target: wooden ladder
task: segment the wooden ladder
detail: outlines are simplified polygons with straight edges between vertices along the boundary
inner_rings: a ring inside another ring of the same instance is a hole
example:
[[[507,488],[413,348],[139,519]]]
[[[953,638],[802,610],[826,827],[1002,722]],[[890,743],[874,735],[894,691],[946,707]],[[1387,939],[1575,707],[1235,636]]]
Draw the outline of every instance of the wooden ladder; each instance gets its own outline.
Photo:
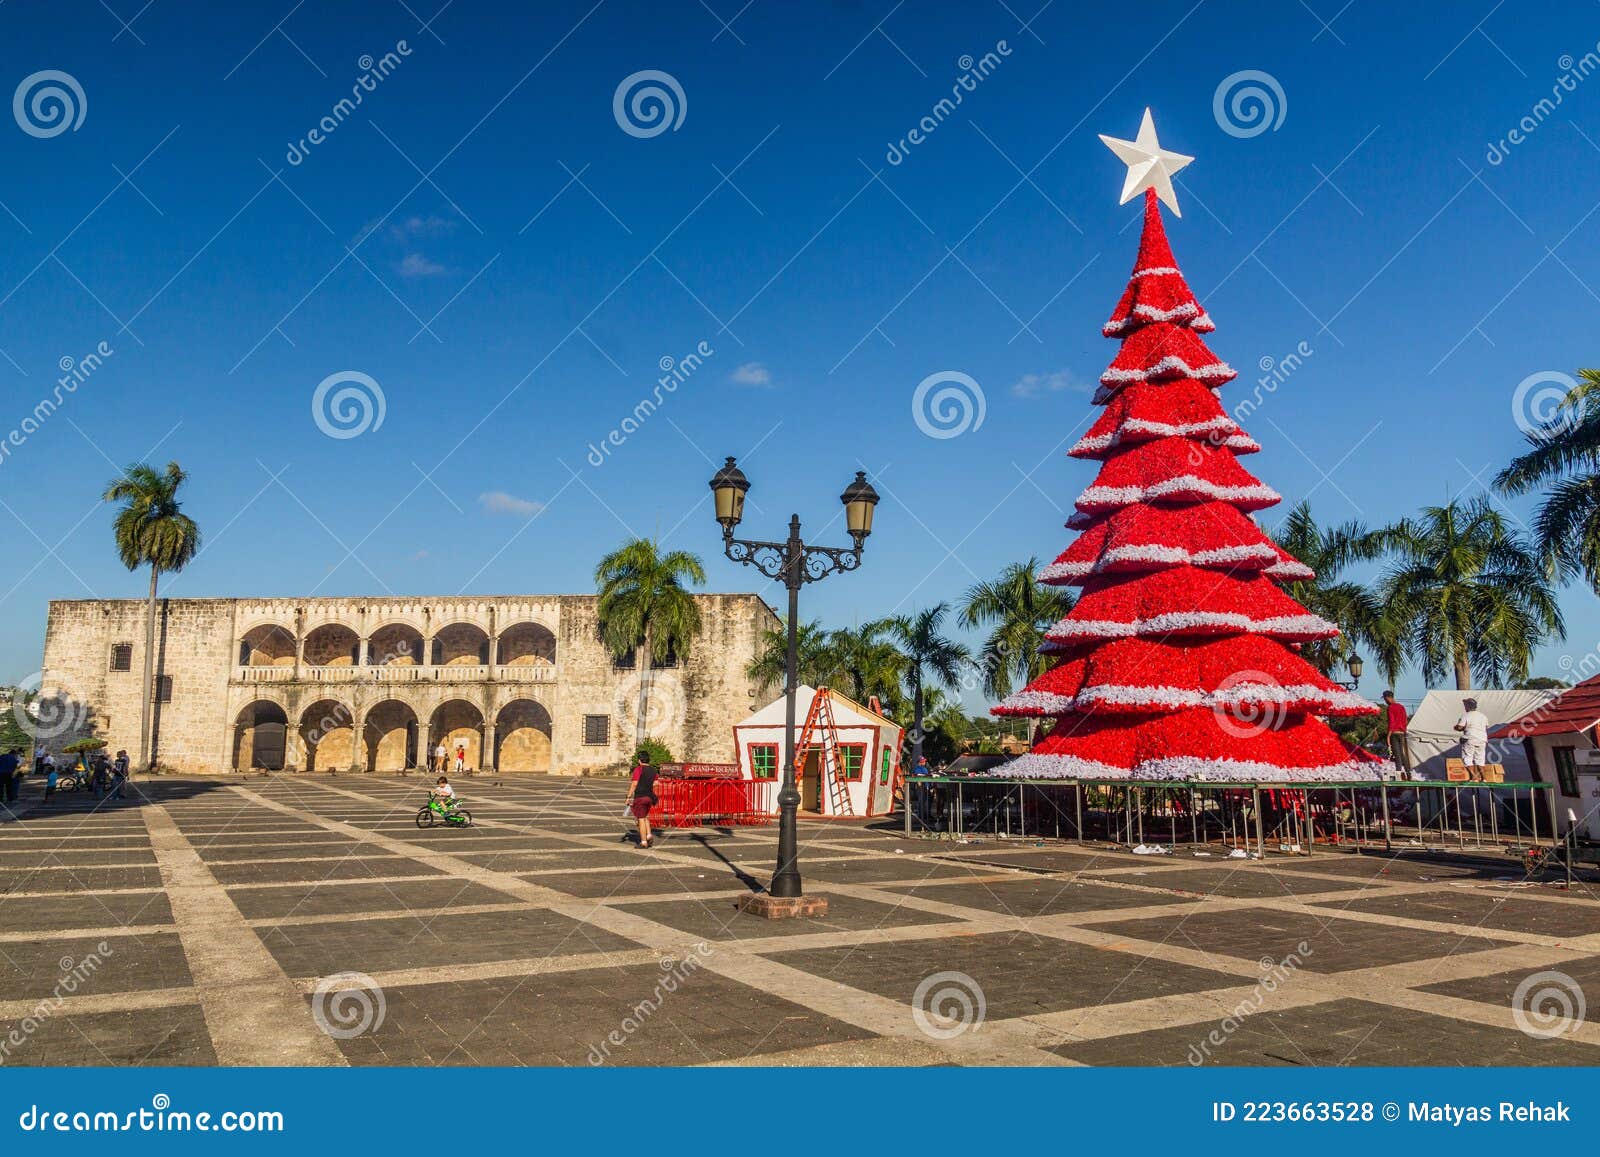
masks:
[[[843,780],[843,770],[836,726],[831,707],[831,697],[826,687],[817,689],[807,714],[795,755],[797,772],[803,775],[806,763],[813,748],[820,746],[815,736],[818,728],[822,729],[821,750],[818,772],[829,786],[828,799],[830,815],[854,815],[848,784]]]

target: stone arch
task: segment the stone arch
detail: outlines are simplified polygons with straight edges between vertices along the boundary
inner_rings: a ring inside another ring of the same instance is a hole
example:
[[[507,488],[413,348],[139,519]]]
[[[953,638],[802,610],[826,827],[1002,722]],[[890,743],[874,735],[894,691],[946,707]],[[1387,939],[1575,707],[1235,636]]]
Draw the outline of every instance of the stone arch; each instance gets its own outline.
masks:
[[[494,766],[497,771],[518,772],[548,772],[551,767],[552,737],[552,721],[548,710],[540,703],[527,699],[517,699],[506,704],[496,716],[496,750]]]
[[[280,666],[293,665],[296,657],[296,638],[292,630],[279,624],[262,624],[246,632],[240,637],[238,662],[239,666]]]
[[[309,705],[302,711],[299,722],[299,732],[304,754],[304,770],[315,771],[348,767],[352,761],[355,718],[354,711],[350,706],[333,699],[321,699]]]
[[[482,767],[483,715],[479,708],[468,700],[454,699],[440,704],[430,715],[428,749],[431,753],[442,741],[447,749],[448,767],[454,769],[456,744],[460,743],[466,747],[466,766],[475,769]]]
[[[363,735],[366,770],[370,772],[401,771],[418,765],[419,724],[416,712],[410,705],[398,700],[391,699],[377,703],[367,712]]]
[[[546,666],[554,664],[556,656],[556,639],[554,633],[543,624],[532,622],[519,622],[504,629],[499,633],[497,664],[504,666]]]
[[[234,726],[233,767],[237,770],[263,769],[278,771],[285,767],[288,718],[282,706],[270,700],[256,700],[247,704],[237,713]]]
[[[336,623],[329,623],[317,627],[305,636],[305,661],[309,666],[351,666],[355,664],[360,642],[359,634],[351,627]]]
[[[432,662],[440,666],[478,665],[488,663],[488,634],[482,627],[472,623],[455,622],[441,628],[434,634]]]
[[[388,623],[370,633],[368,644],[368,664],[375,666],[414,666],[423,663],[423,637],[420,631],[407,623]]]

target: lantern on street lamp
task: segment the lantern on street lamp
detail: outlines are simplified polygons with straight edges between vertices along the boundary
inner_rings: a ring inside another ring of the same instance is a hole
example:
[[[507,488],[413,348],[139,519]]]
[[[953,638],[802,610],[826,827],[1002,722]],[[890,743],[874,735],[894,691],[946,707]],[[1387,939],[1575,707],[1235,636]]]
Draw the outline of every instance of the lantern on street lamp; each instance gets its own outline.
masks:
[[[710,482],[710,486],[713,492],[715,517],[723,528],[725,537],[729,537],[742,518],[745,495],[750,487],[749,481],[737,465],[734,457],[729,456]]]
[[[1347,667],[1350,677],[1349,681],[1336,681],[1353,692],[1357,688],[1364,669],[1364,662],[1361,656],[1353,651],[1347,660]]]
[[[854,479],[841,494],[841,502],[845,505],[847,527],[859,550],[864,539],[871,534],[874,510],[881,498],[867,480],[864,471],[858,471]]]

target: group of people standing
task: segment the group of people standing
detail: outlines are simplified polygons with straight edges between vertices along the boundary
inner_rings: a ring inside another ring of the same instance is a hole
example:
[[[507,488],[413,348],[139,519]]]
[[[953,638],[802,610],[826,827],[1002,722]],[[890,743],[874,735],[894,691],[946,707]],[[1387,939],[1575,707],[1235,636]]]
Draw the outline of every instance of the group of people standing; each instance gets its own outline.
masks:
[[[1461,734],[1461,761],[1469,770],[1480,773],[1473,778],[1481,778],[1481,770],[1487,761],[1487,744],[1490,721],[1487,715],[1478,709],[1478,702],[1475,698],[1467,697],[1462,700],[1462,713],[1453,726],[1454,731]],[[1394,690],[1385,690],[1382,697],[1385,705],[1387,744],[1391,759],[1406,777],[1410,777],[1412,767],[1408,736],[1409,718],[1405,708],[1396,700]]]
[[[436,747],[433,753],[433,770],[441,775],[451,770],[461,775],[469,771],[466,765],[467,749],[464,741],[459,740],[454,744],[453,751],[442,740]],[[450,766],[453,756],[453,768]]]

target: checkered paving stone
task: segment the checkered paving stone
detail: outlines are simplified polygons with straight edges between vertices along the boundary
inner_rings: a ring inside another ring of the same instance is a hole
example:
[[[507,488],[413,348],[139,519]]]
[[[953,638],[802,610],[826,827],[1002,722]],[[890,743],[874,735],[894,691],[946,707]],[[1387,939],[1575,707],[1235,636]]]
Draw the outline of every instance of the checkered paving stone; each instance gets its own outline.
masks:
[[[52,996],[64,988],[88,994],[97,994],[186,987],[193,983],[177,936],[173,933],[144,933],[137,935],[110,935],[105,937],[0,943],[0,999],[27,1000]]]
[[[1600,957],[1592,956],[1574,958],[1569,956],[1542,969],[1508,971],[1421,986],[1419,991],[1471,1000],[1502,1008],[1511,1007],[1519,986],[1527,982],[1529,997],[1524,998],[1523,1005],[1530,1014],[1543,1007],[1546,1015],[1568,1016],[1600,1027]],[[1531,995],[1544,989],[1553,1000],[1545,1005]],[[1568,998],[1563,1002],[1558,995],[1563,990]],[[1581,1000],[1576,997],[1579,993],[1589,994]],[[1538,976],[1539,980],[1529,981],[1530,976]]]
[[[8,1042],[15,1031],[23,1041],[0,1058],[3,1064],[49,1067],[118,1066],[215,1066],[216,1058],[202,1013],[196,1004],[164,1008],[69,1014],[59,1011],[35,1021],[33,1031],[28,1032],[28,1019],[0,1020],[0,1041]]]
[[[1253,907],[1225,912],[1198,911],[1180,920],[1165,919],[1135,920],[1096,924],[1096,930],[1136,940],[1157,942],[1252,961],[1300,956],[1306,969],[1321,973],[1391,964],[1489,949],[1508,943],[1479,936],[1414,930],[1382,923],[1357,922],[1313,913]]]
[[[1140,956],[1136,944],[1123,951],[1107,951],[1029,934],[1007,932],[947,939],[921,939],[801,951],[767,953],[773,960],[892,999],[910,1003],[919,982],[938,973],[960,973],[976,981],[984,996],[987,1019],[997,1020],[1238,985],[1237,976]]]
[[[824,1014],[717,975],[703,967],[687,971],[679,963],[674,992],[662,987],[672,969],[643,965],[553,973],[518,979],[407,986],[387,991],[384,1021],[378,1031],[338,1043],[351,1063],[407,1065],[692,1065],[867,1038],[873,1035]]]
[[[511,897],[481,885],[443,878],[434,880],[351,883],[316,883],[267,888],[229,888],[229,897],[247,919],[277,919],[369,913],[391,916],[397,912],[432,912],[453,907],[510,902]]]
[[[1029,918],[1062,914],[1111,911],[1150,905],[1193,903],[1193,898],[1119,888],[1069,877],[1056,878],[1025,878],[1017,880],[980,883],[931,883],[912,886],[891,885],[885,890],[905,893],[922,899],[957,905],[996,915]]]
[[[1337,1000],[1295,1009],[1259,1011],[1234,1023],[1229,1032],[1221,1028],[1228,1011],[1220,1008],[1216,1021],[1060,1046],[1053,1050],[1064,1057],[1092,1065],[1361,1066],[1490,1065],[1524,1066],[1593,1065],[1600,1062],[1600,1047],[1532,1038],[1520,1032],[1471,1024],[1455,1019],[1354,1000]],[[1221,1045],[1207,1038],[1217,1030]]]
[[[1518,892],[1495,894],[1455,889],[1398,895],[1379,895],[1312,906],[1340,910],[1382,914],[1441,923],[1489,932],[1512,931],[1562,937],[1600,934],[1600,907],[1555,899],[1541,899]]]
[[[259,935],[286,973],[294,977],[312,977],[350,970],[369,972],[472,964],[490,961],[636,949],[634,942],[559,914],[537,909],[456,914],[447,911],[409,916],[318,924],[260,928]]]
[[[159,891],[140,893],[84,893],[70,896],[0,898],[0,932],[10,933],[55,931],[64,929],[109,928],[169,923],[172,915],[167,897]]]
[[[821,920],[769,921],[738,913],[733,900],[769,879],[775,857],[776,827],[660,831],[654,852],[626,842],[619,782],[506,777],[463,784],[478,827],[416,829],[420,780],[345,775],[136,781],[132,800],[40,804],[29,782],[21,820],[0,823],[0,1040],[53,991],[64,959],[80,960],[104,938],[112,951],[87,985],[67,996],[1,1064],[278,1063],[433,1064],[697,1064],[771,1055],[801,1065],[857,1055],[908,1057],[911,1063],[1040,1063],[1042,1059],[1111,1064],[1177,1064],[1260,980],[1259,962],[1311,947],[1298,979],[1231,1029],[1215,1064],[1596,1064],[1600,1027],[1591,1017],[1550,1041],[1518,1032],[1512,997],[1530,975],[1559,970],[1578,988],[1600,993],[1600,887],[1508,887],[1522,877],[1512,856],[1420,853],[1357,856],[1329,850],[1237,864],[1218,857],[1137,858],[1118,848],[977,837],[971,844],[907,839],[894,822],[801,823],[801,863],[809,894],[827,895],[831,911]],[[358,972],[379,987],[384,1020],[362,1036],[331,1041],[312,1014],[319,979]],[[983,995],[986,1029],[949,1038],[926,1036],[911,1013],[918,983],[948,972]],[[674,991],[658,997],[662,958],[683,959],[699,946],[704,962]],[[249,1011],[232,996],[242,973],[253,987]]]

